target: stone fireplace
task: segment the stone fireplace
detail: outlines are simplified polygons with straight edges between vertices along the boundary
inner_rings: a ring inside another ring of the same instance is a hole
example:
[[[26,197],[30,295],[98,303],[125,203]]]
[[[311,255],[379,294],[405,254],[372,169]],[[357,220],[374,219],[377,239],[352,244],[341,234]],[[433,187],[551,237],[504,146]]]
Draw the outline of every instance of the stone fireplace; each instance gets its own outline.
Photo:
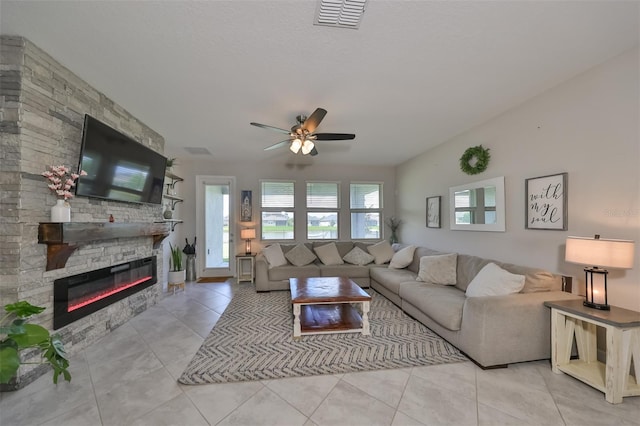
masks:
[[[49,190],[41,174],[47,166],[63,164],[75,169],[79,161],[84,113],[88,113],[160,153],[164,153],[164,139],[104,94],[91,86],[28,40],[18,36],[0,36],[0,178],[0,220],[2,227],[0,244],[0,306],[20,300],[26,300],[35,305],[43,306],[47,309],[31,321],[54,330],[54,283],[61,279],[83,275],[105,268],[111,269],[143,259],[156,258],[149,273],[156,278],[145,287],[66,325],[55,331],[61,335],[68,353],[72,355],[105,335],[156,303],[161,290],[161,283],[156,282],[163,268],[162,250],[153,235],[120,236],[106,240],[97,239],[85,241],[72,252],[62,267],[48,268],[48,246],[38,242],[39,224],[50,221],[50,208],[57,200]],[[162,219],[161,205],[134,204],[78,197],[70,200],[72,223],[108,223],[110,214],[115,218],[115,223],[140,223],[151,224]],[[18,386],[22,386],[42,373],[42,369],[21,367]]]

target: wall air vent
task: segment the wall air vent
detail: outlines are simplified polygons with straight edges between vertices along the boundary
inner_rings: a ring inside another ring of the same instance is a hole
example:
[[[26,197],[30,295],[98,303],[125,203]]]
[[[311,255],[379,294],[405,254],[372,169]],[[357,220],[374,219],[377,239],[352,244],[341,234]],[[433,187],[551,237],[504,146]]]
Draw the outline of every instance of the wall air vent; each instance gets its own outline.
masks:
[[[361,18],[365,10],[366,0],[318,0],[314,24],[317,25],[357,29],[360,24]]]

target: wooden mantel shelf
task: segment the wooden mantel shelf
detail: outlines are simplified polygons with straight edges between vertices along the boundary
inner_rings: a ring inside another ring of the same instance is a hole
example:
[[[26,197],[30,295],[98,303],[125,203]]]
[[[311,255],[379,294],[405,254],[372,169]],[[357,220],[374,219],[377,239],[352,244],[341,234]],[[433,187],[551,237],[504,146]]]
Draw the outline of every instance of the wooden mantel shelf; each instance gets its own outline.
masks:
[[[39,224],[38,237],[38,243],[47,244],[47,271],[65,267],[67,260],[74,251],[82,246],[96,241],[121,238],[146,237],[153,236],[153,247],[158,248],[163,239],[170,234],[170,224],[159,222],[149,223],[145,222],[127,223],[91,222],[80,222],[58,223],[47,222]]]

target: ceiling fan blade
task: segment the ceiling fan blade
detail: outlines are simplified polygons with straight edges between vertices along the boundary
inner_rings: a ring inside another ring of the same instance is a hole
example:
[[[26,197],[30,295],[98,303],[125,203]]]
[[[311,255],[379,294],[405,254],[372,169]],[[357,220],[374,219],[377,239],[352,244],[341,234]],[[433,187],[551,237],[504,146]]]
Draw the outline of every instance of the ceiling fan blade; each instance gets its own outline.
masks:
[[[337,133],[316,133],[318,134],[314,134],[316,140],[347,140],[354,139],[356,134]]]
[[[287,134],[290,134],[290,130],[278,128],[276,127],[262,124],[253,122],[250,122],[251,125],[267,129],[276,131]]]
[[[309,155],[311,156],[315,156],[318,155],[318,152],[316,147],[314,145],[314,148],[310,151]]]
[[[285,141],[282,141],[272,145],[265,148],[264,149],[265,151],[270,150],[276,149],[284,146],[290,143],[292,141],[288,140],[283,140]]]
[[[311,133],[316,129],[327,113],[326,109],[321,108],[317,108],[305,121],[302,125],[302,128],[306,130]]]

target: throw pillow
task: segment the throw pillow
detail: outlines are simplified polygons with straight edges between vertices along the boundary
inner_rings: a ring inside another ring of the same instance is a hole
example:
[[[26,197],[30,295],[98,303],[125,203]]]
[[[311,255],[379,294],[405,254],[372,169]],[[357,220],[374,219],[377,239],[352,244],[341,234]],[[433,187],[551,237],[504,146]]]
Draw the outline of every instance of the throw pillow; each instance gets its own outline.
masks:
[[[362,266],[366,265],[374,261],[374,257],[360,248],[355,246],[350,252],[346,254],[343,258],[344,261],[351,264]]]
[[[394,254],[389,264],[389,268],[396,269],[401,269],[405,268],[410,265],[413,260],[414,253],[416,248],[414,245],[410,245],[401,249]]]
[[[330,243],[325,245],[319,246],[314,248],[315,253],[324,265],[334,265],[345,264],[339,253],[337,247],[335,243]]]
[[[457,253],[452,253],[452,254],[429,256],[421,257],[419,270],[417,280],[442,285],[455,285],[457,280],[457,275],[456,271],[457,263]]]
[[[376,244],[369,246],[367,249],[372,256],[374,256],[374,262],[378,265],[386,263],[390,261],[395,253],[392,248],[389,242],[384,240]]]
[[[297,244],[294,248],[287,252],[285,256],[293,265],[298,266],[304,266],[311,263],[316,260],[316,256],[303,244]]]
[[[266,259],[270,268],[280,266],[286,265],[288,264],[287,260],[284,256],[281,246],[278,244],[273,244],[261,250]]]
[[[498,296],[511,294],[520,292],[524,287],[525,279],[524,275],[513,274],[501,268],[494,263],[489,263],[483,267],[473,279],[467,288],[466,293],[467,298],[468,297]]]

